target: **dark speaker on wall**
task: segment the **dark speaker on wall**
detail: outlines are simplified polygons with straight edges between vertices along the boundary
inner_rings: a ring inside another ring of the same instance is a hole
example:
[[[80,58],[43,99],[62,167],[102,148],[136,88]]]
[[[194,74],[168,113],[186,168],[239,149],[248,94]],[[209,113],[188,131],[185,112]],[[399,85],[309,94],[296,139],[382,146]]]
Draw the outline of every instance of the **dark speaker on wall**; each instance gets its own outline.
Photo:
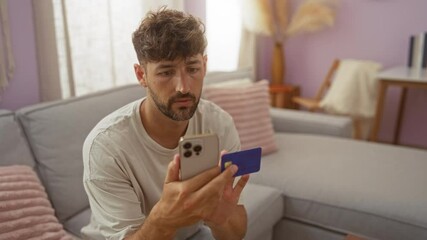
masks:
[[[409,44],[407,66],[413,68],[427,68],[427,32],[424,32],[419,34],[411,36],[409,42]]]

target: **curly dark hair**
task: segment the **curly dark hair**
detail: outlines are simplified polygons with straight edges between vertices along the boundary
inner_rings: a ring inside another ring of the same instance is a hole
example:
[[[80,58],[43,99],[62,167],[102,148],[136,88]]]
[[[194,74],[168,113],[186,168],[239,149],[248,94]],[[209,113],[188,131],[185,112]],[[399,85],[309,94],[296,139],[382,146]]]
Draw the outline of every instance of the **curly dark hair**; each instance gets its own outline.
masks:
[[[175,10],[166,9],[166,7],[162,7],[157,12],[149,11],[132,36],[132,40],[137,56],[139,62],[144,65],[148,62],[158,62],[162,60],[173,60],[179,58],[185,58],[193,56],[197,54],[204,54],[207,43],[205,36],[205,28],[203,23],[198,19],[191,15]]]

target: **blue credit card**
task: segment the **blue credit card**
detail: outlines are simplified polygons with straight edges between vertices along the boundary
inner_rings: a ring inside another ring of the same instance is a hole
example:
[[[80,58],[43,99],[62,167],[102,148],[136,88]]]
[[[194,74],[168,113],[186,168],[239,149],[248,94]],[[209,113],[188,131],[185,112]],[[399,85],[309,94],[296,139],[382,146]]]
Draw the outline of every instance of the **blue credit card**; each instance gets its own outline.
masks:
[[[260,171],[261,157],[262,149],[260,147],[247,150],[225,154],[221,157],[221,172],[225,170],[229,166],[233,164],[238,166],[238,170],[234,176],[235,177],[251,173]]]

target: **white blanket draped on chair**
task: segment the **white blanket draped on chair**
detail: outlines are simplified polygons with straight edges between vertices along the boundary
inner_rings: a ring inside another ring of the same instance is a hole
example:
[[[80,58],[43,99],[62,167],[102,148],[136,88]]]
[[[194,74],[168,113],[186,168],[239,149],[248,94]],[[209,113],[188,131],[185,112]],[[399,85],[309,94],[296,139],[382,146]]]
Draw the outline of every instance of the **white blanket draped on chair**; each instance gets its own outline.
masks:
[[[320,107],[329,113],[352,116],[354,119],[367,120],[371,119],[374,117],[376,109],[377,93],[378,81],[376,77],[377,72],[381,69],[381,64],[371,61],[366,61],[347,59],[345,60],[341,60],[340,65],[335,75],[335,77],[328,92],[320,103]],[[364,124],[362,131],[365,136],[369,130],[369,125]]]

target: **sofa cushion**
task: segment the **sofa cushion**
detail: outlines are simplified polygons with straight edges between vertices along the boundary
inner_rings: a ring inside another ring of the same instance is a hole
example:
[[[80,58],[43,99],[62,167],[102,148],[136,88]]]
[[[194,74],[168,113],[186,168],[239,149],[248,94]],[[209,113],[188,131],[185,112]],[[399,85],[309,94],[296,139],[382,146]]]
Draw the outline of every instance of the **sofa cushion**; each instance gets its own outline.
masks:
[[[242,202],[245,206],[248,216],[248,231],[245,239],[252,240],[261,239],[264,233],[273,231],[273,227],[283,216],[284,203],[280,192],[274,188],[248,183],[242,193]],[[81,237],[80,229],[88,224],[91,216],[91,212],[90,208],[87,208],[70,219],[64,222],[65,229],[77,236]],[[209,235],[209,230],[203,229],[190,239],[213,239],[208,237]]]
[[[273,188],[252,183],[248,183],[242,193],[241,200],[246,209],[248,218],[248,227],[245,239],[249,240],[268,239],[265,234],[273,232],[273,226],[283,217],[284,205],[283,198],[281,192]]]
[[[246,67],[248,68],[244,68],[238,69],[234,71],[218,71],[208,72],[205,77],[204,80],[204,86],[209,86],[207,85],[213,84],[230,81],[230,80],[241,79],[250,79],[252,82],[255,79],[254,72],[252,67]]]
[[[303,133],[321,135],[325,135],[348,138],[352,138],[353,123],[351,117],[315,113],[288,109],[270,108],[270,114],[272,118],[273,125],[276,132]]]
[[[209,100],[215,103],[230,114],[233,119],[241,141],[241,147],[243,150],[261,146],[263,155],[276,151],[277,147],[274,138],[274,134],[272,122],[269,111],[269,100],[268,81],[263,80],[247,86],[239,88],[219,87],[206,87],[204,90],[204,97]]]
[[[69,232],[76,236],[81,237],[81,229],[85,226],[89,224],[91,215],[91,210],[89,207],[78,213],[72,217],[66,220],[63,224],[65,229]]]
[[[35,163],[22,129],[16,121],[13,112],[5,110],[0,110],[0,151],[1,155],[0,162],[0,166],[5,166],[13,164],[22,164],[34,167]]]
[[[83,143],[87,135],[94,126],[99,121],[105,116],[120,107],[145,95],[143,88],[138,85],[130,85],[77,98],[73,98],[61,101],[27,107],[18,111],[17,115],[22,124],[34,154],[41,179],[45,186],[48,194],[56,211],[58,218],[62,222],[87,208],[89,205],[87,197],[82,184],[83,169],[82,156],[82,149]]]
[[[0,239],[53,239],[72,240],[67,235],[62,226],[54,215],[54,211],[40,182],[36,174],[30,166],[20,165],[13,165],[0,167]]]
[[[276,141],[279,145],[279,151],[263,158],[261,171],[251,177],[252,182],[268,185],[279,189],[285,196],[285,217],[346,233],[353,233],[379,239],[427,239],[427,189],[425,185],[427,181],[427,151],[423,150],[332,137],[313,135],[286,133],[288,134],[276,134]]]
[[[275,225],[274,231],[274,235],[275,239],[282,239],[286,240],[290,239],[301,240],[346,240],[346,234],[340,233],[339,232],[324,228],[315,226],[311,224],[307,224],[299,221],[296,221],[284,218],[280,222]],[[357,238],[352,240],[357,240],[368,239],[366,238],[361,239]]]

